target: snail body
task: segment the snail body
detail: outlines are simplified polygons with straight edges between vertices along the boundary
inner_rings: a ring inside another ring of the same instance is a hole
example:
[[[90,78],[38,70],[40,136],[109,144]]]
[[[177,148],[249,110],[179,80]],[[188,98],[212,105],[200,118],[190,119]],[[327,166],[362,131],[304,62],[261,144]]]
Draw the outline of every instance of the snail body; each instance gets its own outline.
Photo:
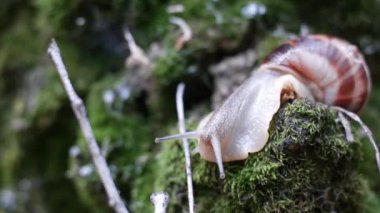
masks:
[[[264,146],[268,138],[268,129],[273,116],[280,107],[280,95],[282,91],[287,91],[289,94],[294,91],[302,97],[307,97],[313,100],[313,97],[309,90],[292,75],[275,72],[268,69],[256,72],[231,95],[223,104],[220,108],[215,111],[202,122],[198,128],[198,132],[200,141],[199,146],[199,152],[203,158],[209,161],[216,162],[212,144],[214,139],[219,141],[223,154],[222,158],[224,162],[247,159],[249,153],[260,151]]]
[[[247,159],[249,154],[262,150],[268,140],[269,135],[268,131],[271,120],[280,107],[281,103],[290,99],[302,97],[321,102],[329,105],[342,107],[353,112],[359,111],[366,104],[371,87],[369,71],[363,57],[354,45],[337,38],[324,35],[312,35],[288,41],[281,45],[270,54],[259,68],[253,72],[252,76],[233,92],[221,106],[202,120],[199,125],[197,131],[156,139],[158,141],[172,139],[196,137],[200,141],[195,151],[200,153],[201,157],[208,161],[217,163],[220,171],[220,177],[225,178],[223,162]]]

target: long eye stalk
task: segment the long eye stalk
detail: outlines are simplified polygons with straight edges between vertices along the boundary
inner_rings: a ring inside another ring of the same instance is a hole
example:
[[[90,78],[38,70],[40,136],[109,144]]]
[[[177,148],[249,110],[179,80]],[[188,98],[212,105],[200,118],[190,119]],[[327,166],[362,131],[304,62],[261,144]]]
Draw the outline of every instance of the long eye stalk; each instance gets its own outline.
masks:
[[[220,177],[220,179],[224,179],[225,178],[225,174],[223,164],[221,150],[220,142],[219,141],[216,137],[212,137],[211,144],[212,144],[215,156],[217,165],[219,169]]]
[[[187,132],[179,134],[167,136],[159,138],[156,138],[155,141],[157,143],[163,142],[164,141],[180,139],[191,138],[196,138],[198,137],[198,133],[197,131],[193,131],[191,132]]]

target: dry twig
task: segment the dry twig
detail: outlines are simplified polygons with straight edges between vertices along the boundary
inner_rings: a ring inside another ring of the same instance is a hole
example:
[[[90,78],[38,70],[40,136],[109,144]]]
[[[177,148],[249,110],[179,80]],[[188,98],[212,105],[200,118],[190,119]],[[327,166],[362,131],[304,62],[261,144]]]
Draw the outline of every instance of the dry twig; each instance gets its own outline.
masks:
[[[186,171],[188,190],[188,192],[189,212],[192,213],[194,212],[194,203],[193,190],[192,173],[191,169],[190,150],[188,142],[188,141],[185,137],[182,141],[184,150],[185,158]],[[185,133],[186,131],[184,114],[183,97],[185,87],[184,83],[180,83],[177,88],[176,97],[176,105],[178,118],[178,122],[180,133]]]
[[[377,165],[380,172],[380,153],[376,143],[374,139],[371,131],[363,122],[358,115],[340,107],[335,106],[331,107],[335,109],[339,112],[342,112],[353,120],[357,122],[363,129],[370,141],[375,151],[376,155]]]
[[[105,159],[101,153],[96,141],[89,121],[87,117],[86,109],[81,98],[77,94],[74,89],[71,83],[66,69],[61,56],[59,47],[57,45],[53,38],[48,49],[48,53],[54,62],[66,91],[70,100],[72,108],[78,120],[83,133],[86,139],[92,158],[94,164],[101,179],[103,185],[107,193],[109,205],[118,213],[129,213],[124,203],[121,198],[114,182],[111,175],[109,168]]]
[[[346,138],[349,143],[350,143],[354,142],[354,138],[351,130],[350,124],[342,112],[338,112],[338,116],[341,123],[345,131]]]
[[[167,192],[155,192],[153,193],[152,193],[150,198],[152,203],[153,203],[154,207],[154,213],[165,213],[169,202],[169,196]]]

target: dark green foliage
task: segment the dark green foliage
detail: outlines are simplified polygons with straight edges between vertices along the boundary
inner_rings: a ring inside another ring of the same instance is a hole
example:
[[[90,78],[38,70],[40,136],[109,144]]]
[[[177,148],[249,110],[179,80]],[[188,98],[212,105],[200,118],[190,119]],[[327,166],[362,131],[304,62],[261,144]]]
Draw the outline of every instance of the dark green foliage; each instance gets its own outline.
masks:
[[[181,1],[185,8],[182,13],[170,14],[166,12],[167,6],[180,2],[169,0],[96,0],[92,1],[64,0],[1,0],[0,12],[0,197],[5,189],[16,193],[16,208],[5,208],[5,212],[104,212],[111,211],[107,204],[104,191],[95,172],[83,177],[77,174],[79,168],[90,163],[90,157],[64,90],[55,69],[45,53],[51,37],[56,38],[74,86],[85,102],[98,142],[103,146],[109,142],[110,152],[107,158],[122,195],[127,201],[132,212],[148,212],[152,210],[149,198],[151,192],[159,190],[172,190],[170,208],[177,213],[186,209],[186,190],[182,152],[179,144],[170,142],[163,145],[163,152],[158,151],[162,147],[153,143],[154,136],[161,135],[175,123],[174,102],[175,87],[179,81],[186,81],[185,108],[193,113],[197,107],[208,105],[214,86],[208,67],[230,56],[254,47],[258,62],[285,37],[272,33],[276,29],[282,28],[288,33],[299,33],[301,25],[307,25],[311,31],[338,35],[359,45],[360,49],[370,50],[367,56],[375,85],[375,89],[368,107],[363,112],[363,117],[373,130],[378,127],[379,119],[379,59],[380,16],[378,12],[380,5],[376,0],[321,1],[279,0],[243,0],[237,1],[193,0]],[[249,208],[264,210],[272,206],[278,209],[295,207],[315,209],[320,206],[323,199],[310,202],[310,193],[321,194],[317,189],[322,189],[333,182],[339,184],[327,193],[327,202],[344,187],[342,176],[352,185],[343,191],[354,190],[349,197],[337,197],[336,206],[348,203],[347,207],[358,208],[360,190],[364,192],[363,204],[366,212],[377,212],[380,207],[378,195],[380,191],[379,177],[372,150],[366,143],[363,147],[363,158],[359,166],[363,178],[358,182],[355,170],[358,163],[357,144],[351,147],[344,143],[341,129],[331,118],[331,112],[318,105],[315,111],[297,102],[288,106],[275,118],[271,132],[271,141],[264,151],[253,155],[247,161],[226,164],[228,176],[224,182],[217,179],[216,165],[205,162],[197,156],[193,157],[197,209],[201,211],[214,211]],[[129,28],[138,44],[147,52],[152,43],[157,43],[162,50],[154,60],[155,68],[151,73],[149,81],[154,85],[152,91],[135,91],[127,101],[116,102],[112,111],[102,102],[102,93],[138,73],[134,70],[125,70],[125,60],[129,52],[121,31],[125,25]],[[192,28],[194,38],[178,51],[173,48],[177,39],[181,34],[178,27],[169,23],[169,18],[173,15],[184,18]],[[254,18],[243,17],[241,11],[248,3],[261,2],[267,9],[264,15]],[[77,144],[82,153],[75,158],[69,155],[69,149]],[[325,202],[324,209],[329,210],[335,206]],[[334,173],[336,177],[328,182],[326,178]],[[26,189],[21,187],[25,183],[31,183],[31,187]],[[319,121],[305,119],[317,116]],[[379,133],[374,131],[376,139],[380,141]],[[26,200],[22,199],[25,194],[31,198]],[[320,165],[324,165],[327,169],[322,171]],[[349,203],[354,198],[359,198],[356,202]],[[299,192],[306,187],[306,194]],[[4,206],[0,202],[0,213]]]
[[[373,149],[368,140],[369,139],[365,139],[365,143],[363,146],[364,154],[363,158],[363,162],[360,166],[362,172],[368,176],[369,188],[379,193],[380,189],[379,173],[375,163],[376,161],[373,153],[374,153]],[[376,95],[372,95],[365,109],[361,114],[362,117],[370,128],[372,132],[377,143],[379,144],[380,138],[380,133],[377,128],[378,128],[378,123],[380,116],[380,111],[379,113],[380,105],[380,96],[378,95],[380,91],[378,88],[373,88],[374,93],[372,93]],[[379,197],[376,201],[380,201]],[[380,203],[378,202],[378,206]]]
[[[154,74],[159,82],[159,83],[163,85],[167,85],[172,82],[180,76],[186,69],[185,59],[181,56],[179,52],[173,51],[170,51],[166,52],[165,57],[162,57],[157,60],[157,63]]]
[[[325,211],[360,212],[363,187],[357,172],[358,162],[361,156],[358,150],[358,142],[350,144],[345,140],[341,125],[335,122],[336,114],[326,106],[306,100],[296,100],[292,103],[286,104],[276,115],[272,123],[269,141],[263,150],[253,154],[245,161],[225,163],[225,167],[227,175],[225,180],[219,180],[216,165],[202,160],[197,156],[193,158],[193,168],[197,208],[197,212],[264,212]],[[183,160],[181,148],[175,144],[165,145],[159,164],[165,169],[161,175],[160,183],[163,184],[163,188],[171,193],[171,213],[186,207],[186,182],[183,172]]]

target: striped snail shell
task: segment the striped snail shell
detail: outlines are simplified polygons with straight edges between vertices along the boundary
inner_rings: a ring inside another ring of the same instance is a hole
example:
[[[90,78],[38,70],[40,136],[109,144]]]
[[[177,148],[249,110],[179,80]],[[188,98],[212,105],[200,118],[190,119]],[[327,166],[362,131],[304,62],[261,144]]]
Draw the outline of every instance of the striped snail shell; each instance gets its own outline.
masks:
[[[293,74],[301,81],[308,85],[314,96],[317,101],[330,105],[339,106],[354,112],[360,111],[367,101],[371,87],[371,82],[368,68],[362,55],[355,46],[341,39],[325,35],[312,35],[291,40],[281,45],[277,48],[266,58],[265,63],[279,66],[287,69],[282,69]]]
[[[197,147],[194,151],[199,153],[205,160],[218,163],[220,177],[224,178],[223,162],[247,159],[249,154],[262,150],[268,140],[269,135],[268,131],[271,120],[283,101],[299,97],[304,97],[330,105],[339,106],[354,112],[359,111],[364,105],[368,97],[371,87],[369,72],[363,57],[356,47],[343,40],[334,37],[323,35],[312,35],[288,41],[281,45],[270,54],[262,65],[240,86],[231,94],[221,106],[202,120],[196,131],[156,139],[157,142],[164,140],[184,138],[197,138],[199,142]]]

